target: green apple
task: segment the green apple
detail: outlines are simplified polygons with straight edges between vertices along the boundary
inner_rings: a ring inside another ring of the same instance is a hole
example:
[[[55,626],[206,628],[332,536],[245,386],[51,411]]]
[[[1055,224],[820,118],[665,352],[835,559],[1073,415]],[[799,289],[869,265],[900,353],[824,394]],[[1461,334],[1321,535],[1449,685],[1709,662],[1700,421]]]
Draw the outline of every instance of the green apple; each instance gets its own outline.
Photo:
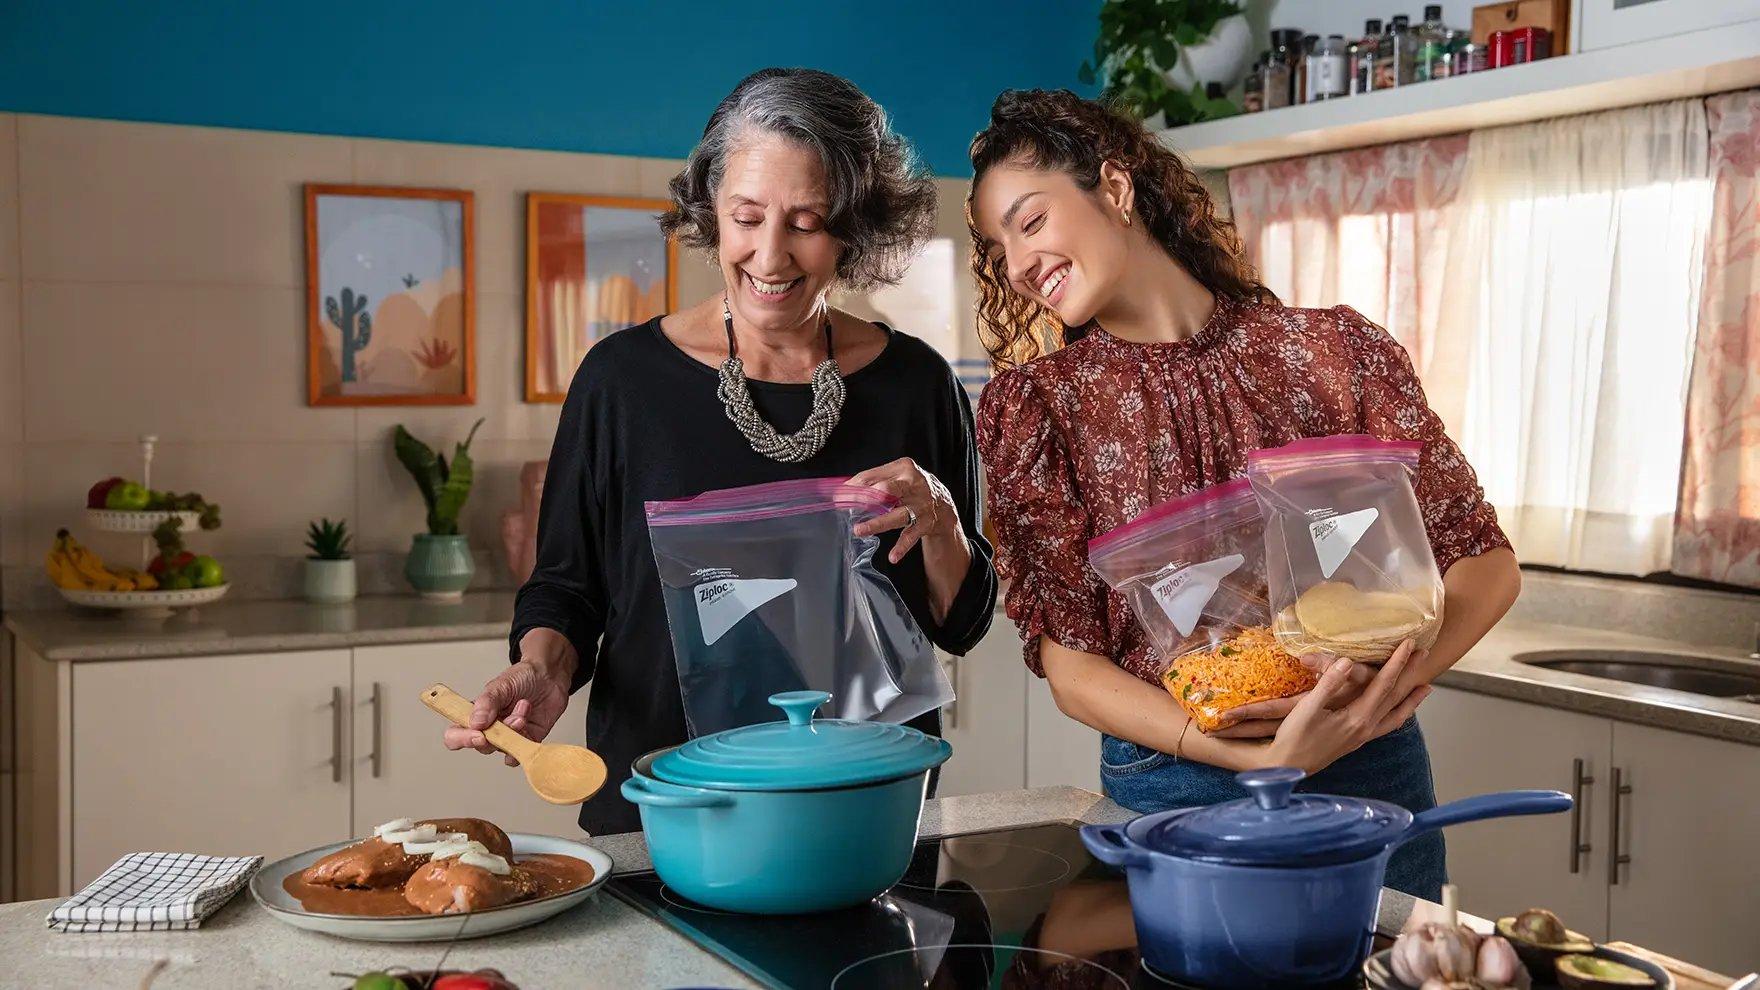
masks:
[[[112,487],[105,497],[105,507],[114,510],[140,511],[146,509],[150,498],[148,490],[137,482],[125,481]]]
[[[163,582],[163,587],[168,590],[185,590],[190,589],[193,585],[188,575],[184,573],[179,572],[170,577]]]
[[[214,557],[206,555],[200,555],[188,566],[187,571],[191,576],[194,587],[214,587],[224,583],[224,575],[221,565]]]

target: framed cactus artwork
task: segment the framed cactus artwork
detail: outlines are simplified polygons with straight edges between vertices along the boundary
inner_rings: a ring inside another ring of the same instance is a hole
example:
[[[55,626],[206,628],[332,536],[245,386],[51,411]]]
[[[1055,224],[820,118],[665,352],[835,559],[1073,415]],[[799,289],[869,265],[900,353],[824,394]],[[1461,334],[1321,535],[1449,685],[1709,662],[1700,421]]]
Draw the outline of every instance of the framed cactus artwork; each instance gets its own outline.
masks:
[[[655,220],[671,206],[669,200],[551,193],[527,194],[525,399],[529,402],[562,403],[577,367],[591,345],[610,333],[651,319],[677,308],[677,243],[661,233]]]
[[[473,197],[470,191],[313,184],[305,187],[307,305],[308,403],[315,406],[426,405],[466,405],[475,403]]]

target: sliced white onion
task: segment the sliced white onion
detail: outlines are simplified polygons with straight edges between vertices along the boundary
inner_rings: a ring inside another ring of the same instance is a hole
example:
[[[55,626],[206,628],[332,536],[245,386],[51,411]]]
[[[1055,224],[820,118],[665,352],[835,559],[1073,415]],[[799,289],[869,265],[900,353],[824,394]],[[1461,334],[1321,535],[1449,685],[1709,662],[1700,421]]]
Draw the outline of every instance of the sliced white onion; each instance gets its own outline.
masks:
[[[429,855],[450,842],[468,839],[465,833],[447,832],[438,834],[434,839],[426,841],[407,841],[402,844],[403,851],[409,855]]]
[[[377,837],[382,837],[388,832],[396,831],[401,832],[414,827],[415,823],[413,819],[407,818],[398,818],[375,827],[372,833]]]
[[[502,876],[508,875],[511,871],[511,867],[506,859],[498,855],[484,851],[470,850],[463,853],[459,858],[461,863],[483,869],[495,875]]]
[[[489,853],[487,847],[480,842],[468,839],[464,841],[453,841],[441,844],[431,855],[432,860],[441,860],[461,856],[466,853],[477,852],[485,855]]]
[[[399,844],[411,842],[426,842],[433,841],[438,833],[438,827],[432,823],[424,823],[404,830],[388,831],[381,836],[385,842]]]

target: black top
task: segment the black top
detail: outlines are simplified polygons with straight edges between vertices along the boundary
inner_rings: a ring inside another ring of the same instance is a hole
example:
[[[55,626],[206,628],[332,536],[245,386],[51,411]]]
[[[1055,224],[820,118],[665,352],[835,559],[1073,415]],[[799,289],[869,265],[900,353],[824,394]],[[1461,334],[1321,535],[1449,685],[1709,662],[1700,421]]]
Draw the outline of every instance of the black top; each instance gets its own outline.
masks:
[[[684,499],[707,491],[798,478],[848,476],[907,455],[949,488],[972,548],[972,565],[942,624],[932,620],[921,551],[914,550],[896,567],[885,560],[897,533],[885,534],[875,558],[932,642],[949,653],[964,654],[983,637],[991,620],[997,588],[989,547],[981,534],[978,460],[969,399],[946,361],[923,341],[883,326],[888,338],[879,356],[846,377],[847,397],[840,422],[821,451],[801,464],[781,464],[755,452],[722,409],[715,370],[687,355],[664,336],[658,318],[603,338],[590,349],[570,385],[547,470],[539,521],[535,570],[517,596],[510,640],[515,661],[521,636],[535,626],[556,629],[570,639],[581,659],[573,690],[592,680],[587,716],[587,744],[606,760],[611,779],[581,810],[581,827],[598,834],[639,830],[638,812],[618,791],[635,757],[688,739],[663,597],[646,524],[644,501]],[[796,432],[811,412],[811,385],[753,381],[749,383],[758,412],[781,433]],[[938,712],[910,724],[938,732]]]

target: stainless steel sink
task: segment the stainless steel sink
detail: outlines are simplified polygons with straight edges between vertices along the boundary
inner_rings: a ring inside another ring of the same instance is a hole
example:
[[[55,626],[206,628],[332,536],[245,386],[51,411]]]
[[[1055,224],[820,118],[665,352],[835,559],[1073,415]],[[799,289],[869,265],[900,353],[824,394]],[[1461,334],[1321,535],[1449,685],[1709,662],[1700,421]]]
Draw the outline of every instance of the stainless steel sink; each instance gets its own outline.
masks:
[[[1519,654],[1513,659],[1533,666],[1641,685],[1682,691],[1713,697],[1760,703],[1760,663],[1705,657],[1623,650],[1557,650]]]

